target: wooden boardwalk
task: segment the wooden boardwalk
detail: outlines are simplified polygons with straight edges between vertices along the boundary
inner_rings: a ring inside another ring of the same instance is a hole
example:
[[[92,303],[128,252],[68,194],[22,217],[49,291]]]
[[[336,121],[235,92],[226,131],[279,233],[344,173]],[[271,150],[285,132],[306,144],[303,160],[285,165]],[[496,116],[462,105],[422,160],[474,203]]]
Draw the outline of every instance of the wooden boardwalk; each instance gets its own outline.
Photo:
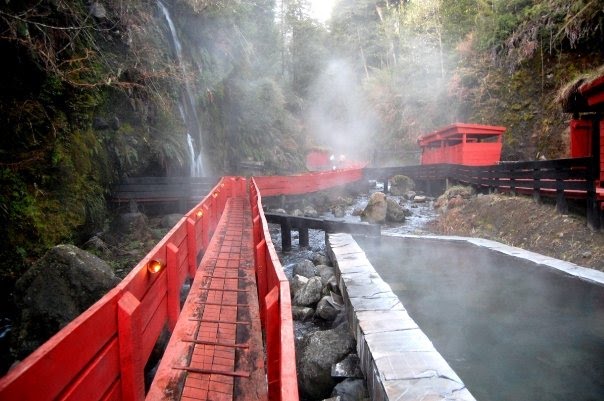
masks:
[[[252,246],[252,223],[250,207],[247,199],[239,197],[228,199],[225,210],[195,276],[190,292],[182,311],[146,400],[267,400],[267,385],[254,264],[254,254]]]

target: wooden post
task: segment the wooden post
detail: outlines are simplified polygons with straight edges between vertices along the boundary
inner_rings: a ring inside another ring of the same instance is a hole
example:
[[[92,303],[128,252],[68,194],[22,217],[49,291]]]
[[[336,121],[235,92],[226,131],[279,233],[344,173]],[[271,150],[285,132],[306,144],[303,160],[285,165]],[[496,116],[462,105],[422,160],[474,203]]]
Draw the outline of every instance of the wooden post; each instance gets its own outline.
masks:
[[[602,226],[602,211],[599,203],[597,199],[596,185],[600,175],[600,147],[602,146],[600,142],[600,122],[601,118],[597,115],[592,122],[592,148],[591,150],[592,160],[588,168],[589,188],[587,194],[587,223],[590,228],[594,230],[599,230]]]
[[[258,291],[258,298],[260,305],[261,320],[265,325],[264,304],[264,298],[268,292],[267,273],[267,262],[266,264],[267,251],[266,242],[263,238],[255,247],[256,254],[255,257],[256,271]]]
[[[540,182],[539,173],[539,169],[538,164],[535,164],[534,168],[533,169],[533,189],[532,196],[535,203],[539,204],[541,203]]]
[[[168,322],[170,331],[173,331],[176,325],[180,312],[180,286],[178,280],[179,275],[178,270],[179,270],[178,257],[179,249],[171,242],[166,245],[167,259],[166,273],[167,287],[167,306]]]
[[[140,303],[138,299],[129,292],[126,292],[118,302],[118,334],[122,391],[122,399],[129,401],[141,401],[145,399],[144,378],[144,364],[142,354],[142,340],[141,336],[142,328]]]
[[[383,182],[384,192],[386,195],[389,191],[389,181],[388,177],[384,177],[386,178],[383,178]]]
[[[188,265],[189,269],[188,274],[191,278],[195,277],[195,273],[198,265],[197,262],[197,257],[198,251],[201,247],[201,245],[198,241],[196,233],[195,221],[188,217],[186,221],[187,235],[188,259]],[[199,224],[203,224],[200,221]],[[202,215],[202,219],[204,218]]]
[[[299,228],[299,247],[308,247],[309,245],[309,232],[308,228]]]
[[[556,208],[558,212],[564,214],[568,213],[568,204],[565,196],[564,189],[565,185],[563,179],[559,178],[556,181]],[[560,176],[557,173],[556,176]]]
[[[287,252],[291,251],[292,247],[291,242],[291,224],[289,220],[285,219],[281,224],[282,251]]]
[[[264,313],[266,317],[265,334],[266,332],[266,357],[268,389],[268,399],[273,400],[280,400],[280,382],[281,350],[280,325],[279,302],[279,287],[275,286],[265,297],[265,306]]]

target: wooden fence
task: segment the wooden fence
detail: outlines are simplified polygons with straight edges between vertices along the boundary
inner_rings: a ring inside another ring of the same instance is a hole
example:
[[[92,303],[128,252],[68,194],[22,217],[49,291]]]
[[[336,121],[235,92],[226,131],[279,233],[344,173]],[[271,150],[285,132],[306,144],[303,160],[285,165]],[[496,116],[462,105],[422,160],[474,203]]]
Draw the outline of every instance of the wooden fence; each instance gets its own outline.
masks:
[[[384,168],[371,168],[365,169],[365,178],[380,179],[387,183],[388,178],[399,174],[406,175],[417,181],[431,182],[445,179],[449,183],[460,183],[473,186],[480,190],[490,191],[495,190],[512,193],[519,193],[532,195],[536,200],[543,196],[555,198],[558,211],[567,212],[567,199],[586,199],[588,224],[595,228],[599,228],[602,213],[601,209],[604,199],[598,186],[597,175],[597,168],[594,164],[594,159],[590,157],[540,161],[504,162],[495,165],[485,166],[468,166],[453,164],[439,164],[412,166]]]

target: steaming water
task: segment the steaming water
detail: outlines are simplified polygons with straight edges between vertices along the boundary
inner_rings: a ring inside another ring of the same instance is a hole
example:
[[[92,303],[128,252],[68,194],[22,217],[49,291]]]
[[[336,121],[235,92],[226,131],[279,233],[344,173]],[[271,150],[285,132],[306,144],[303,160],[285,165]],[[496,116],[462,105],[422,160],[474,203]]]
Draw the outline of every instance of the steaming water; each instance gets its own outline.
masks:
[[[177,33],[175,26],[168,9],[162,2],[158,0],[157,3],[168,25],[170,31],[172,43],[175,51],[177,60],[181,69],[185,85],[179,109],[183,121],[187,127],[187,141],[190,159],[190,175],[194,177],[203,176],[205,172],[202,153],[203,141],[203,134],[199,117],[197,112],[194,91],[190,83],[182,50],[182,45]]]
[[[458,374],[478,400],[493,401],[567,401],[604,400],[604,286],[589,283],[537,264],[491,251],[469,244],[421,239],[383,237],[379,244],[366,239],[357,238],[378,273],[389,283],[409,312]]]

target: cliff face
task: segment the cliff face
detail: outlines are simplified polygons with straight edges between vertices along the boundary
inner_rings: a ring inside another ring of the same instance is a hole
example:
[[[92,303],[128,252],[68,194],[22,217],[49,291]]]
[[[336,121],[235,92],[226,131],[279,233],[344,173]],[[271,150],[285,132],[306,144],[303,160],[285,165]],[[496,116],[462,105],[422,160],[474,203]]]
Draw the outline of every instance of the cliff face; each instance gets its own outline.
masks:
[[[276,37],[271,1],[259,1],[254,4],[185,0],[163,1],[106,1],[61,0],[42,2],[32,1],[6,2],[0,8],[0,53],[4,55],[3,74],[0,78],[0,203],[0,226],[8,228],[0,233],[0,281],[9,286],[31,261],[55,244],[85,240],[91,233],[102,230],[107,216],[106,196],[113,183],[125,176],[211,174],[234,173],[239,160],[249,159],[268,161],[281,168],[296,168],[300,163],[298,130],[286,107],[283,93],[268,69],[277,46],[271,43]]]

